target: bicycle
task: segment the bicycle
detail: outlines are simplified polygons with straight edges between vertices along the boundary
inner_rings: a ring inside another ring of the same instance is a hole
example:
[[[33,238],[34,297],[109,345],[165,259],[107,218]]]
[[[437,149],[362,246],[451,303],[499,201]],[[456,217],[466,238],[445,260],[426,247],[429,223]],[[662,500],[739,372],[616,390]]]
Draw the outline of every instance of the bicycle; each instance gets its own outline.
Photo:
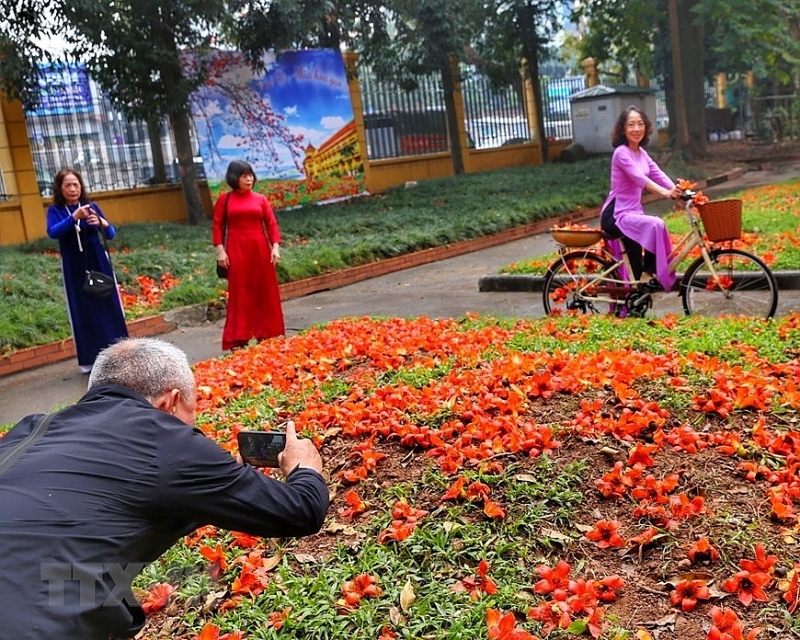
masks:
[[[676,244],[670,257],[669,266],[670,273],[675,273],[679,264],[696,248],[700,249],[700,256],[688,266],[679,284],[679,292],[685,313],[709,316],[740,315],[771,318],[777,309],[778,289],[774,274],[760,258],[742,249],[733,248],[732,241],[741,238],[741,200],[725,200],[710,202],[699,192],[686,189],[681,197],[691,228]],[[599,229],[564,229],[552,228],[551,234],[559,245],[559,257],[549,267],[543,284],[543,302],[546,315],[573,312],[588,314],[609,314],[619,317],[643,317],[653,306],[653,291],[630,279],[632,272],[627,254],[620,241],[621,259],[614,258],[608,245],[609,236]],[[700,212],[700,221],[694,213],[695,205]],[[704,238],[700,225],[701,220],[708,240]]]

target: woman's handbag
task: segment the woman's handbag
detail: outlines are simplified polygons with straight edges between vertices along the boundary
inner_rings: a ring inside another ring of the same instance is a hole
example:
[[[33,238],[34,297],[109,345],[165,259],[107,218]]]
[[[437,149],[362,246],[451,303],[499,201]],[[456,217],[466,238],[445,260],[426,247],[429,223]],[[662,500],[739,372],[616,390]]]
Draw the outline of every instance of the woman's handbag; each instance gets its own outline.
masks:
[[[88,258],[83,249],[81,238],[81,231],[79,226],[76,222],[76,231],[78,239],[79,250],[84,254],[85,268],[85,276],[82,286],[82,290],[89,295],[100,298],[106,298],[110,296],[112,292],[116,290],[116,283],[114,277],[99,271],[89,270]],[[108,247],[104,231],[100,228],[99,232],[110,264],[110,256],[108,251]]]
[[[224,207],[223,214],[223,246],[225,243],[225,228],[227,221],[228,206],[228,202],[230,195],[229,192],[225,197]],[[227,279],[228,275],[228,269],[217,264],[216,269],[217,276],[222,279]]]
[[[109,297],[116,287],[113,277],[109,276],[102,272],[97,271],[87,270],[82,287],[83,291],[92,296],[101,298],[105,298]]]

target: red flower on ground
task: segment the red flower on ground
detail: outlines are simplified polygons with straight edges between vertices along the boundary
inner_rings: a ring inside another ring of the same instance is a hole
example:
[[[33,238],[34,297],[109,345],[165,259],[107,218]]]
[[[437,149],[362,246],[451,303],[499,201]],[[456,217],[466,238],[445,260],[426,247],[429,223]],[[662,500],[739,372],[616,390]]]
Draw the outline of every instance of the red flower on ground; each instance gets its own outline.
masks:
[[[723,609],[715,606],[710,609],[709,614],[714,623],[708,633],[707,640],[743,640],[743,626],[736,613],[731,609]]]
[[[680,606],[683,612],[690,612],[696,607],[698,600],[708,600],[710,597],[710,591],[707,586],[705,580],[682,580],[675,584],[675,589],[670,594],[670,600],[673,606]]]
[[[743,559],[739,562],[741,569],[755,573],[769,573],[778,560],[777,555],[767,555],[763,543],[758,543],[755,547],[756,560],[751,560]]]
[[[625,546],[626,542],[618,533],[620,523],[616,521],[612,521],[600,520],[595,524],[595,528],[587,533],[585,537],[590,540],[596,543],[599,548],[619,548]]]
[[[225,553],[219,543],[217,543],[216,547],[212,549],[211,547],[204,545],[199,548],[200,554],[210,562],[211,574],[212,578],[217,579],[219,578],[221,574],[227,570],[228,566]]]
[[[269,614],[267,626],[274,628],[276,630],[280,630],[284,625],[284,623],[293,607],[287,606],[280,612],[276,611]]]
[[[486,614],[486,619],[488,630],[488,638],[491,640],[537,640],[535,637],[526,631],[516,628],[516,619],[513,612],[502,614],[499,610],[493,609],[487,609]]]
[[[171,595],[175,590],[171,584],[165,583],[159,583],[150,587],[147,596],[141,606],[144,613],[148,615],[161,609],[167,604]]]
[[[569,587],[569,574],[571,570],[571,566],[561,559],[553,570],[545,565],[539,565],[536,570],[541,578],[534,586],[534,592],[538,594],[547,594],[552,593],[554,598],[558,600],[564,600]]]
[[[353,579],[344,582],[342,588],[342,593],[344,598],[336,602],[346,610],[357,609],[362,599],[366,597],[377,597],[382,594],[382,590],[377,584],[376,578],[368,574],[361,574]]]
[[[624,586],[624,582],[623,578],[615,574],[604,578],[599,581],[594,581],[593,586],[599,600],[605,602],[615,601],[617,598],[617,591],[621,590]]]
[[[491,579],[487,577],[489,566],[485,559],[482,559],[479,564],[477,573],[477,577],[467,577],[452,586],[451,590],[455,592],[469,592],[471,598],[476,600],[480,598],[481,592],[489,594],[496,594],[498,589],[497,586]]]
[[[715,562],[719,556],[719,552],[711,545],[706,537],[702,536],[693,544],[688,553],[688,557],[693,564],[704,562],[706,563]]]
[[[791,613],[795,613],[800,605],[800,565],[796,565],[792,572],[792,576],[787,590],[784,592],[783,597],[788,606],[788,611]]]
[[[772,580],[771,575],[764,573],[754,573],[744,570],[737,573],[732,577],[724,582],[722,586],[725,591],[731,593],[737,593],[738,600],[745,606],[749,606],[753,600],[765,602],[768,598],[764,589]]]

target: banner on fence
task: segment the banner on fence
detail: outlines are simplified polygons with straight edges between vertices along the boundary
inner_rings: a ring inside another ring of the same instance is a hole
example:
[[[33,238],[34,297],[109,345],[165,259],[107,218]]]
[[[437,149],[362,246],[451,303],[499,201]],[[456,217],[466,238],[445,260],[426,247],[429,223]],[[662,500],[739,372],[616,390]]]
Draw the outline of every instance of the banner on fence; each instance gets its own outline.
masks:
[[[365,192],[362,155],[357,141],[353,111],[344,63],[340,51],[319,49],[266,54],[262,60],[264,72],[253,72],[241,53],[233,51],[213,51],[208,58],[186,57],[187,66],[209,64],[211,72],[208,82],[193,94],[191,104],[199,147],[212,195],[217,197],[229,162],[235,159],[244,159],[253,166],[259,181],[255,188],[266,195],[276,209],[338,199]]]
[[[39,66],[39,79],[35,90],[38,105],[29,113],[39,116],[50,115],[62,115],[76,113],[89,113],[93,111],[93,100],[87,71],[84,63],[48,63]]]

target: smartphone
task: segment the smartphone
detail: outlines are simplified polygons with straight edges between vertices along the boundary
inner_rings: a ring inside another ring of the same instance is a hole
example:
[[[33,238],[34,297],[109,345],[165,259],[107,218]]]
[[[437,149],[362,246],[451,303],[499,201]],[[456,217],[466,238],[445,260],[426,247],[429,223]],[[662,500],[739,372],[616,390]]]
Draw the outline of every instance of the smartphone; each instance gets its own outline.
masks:
[[[286,440],[285,433],[276,431],[240,431],[237,436],[239,451],[243,461],[255,467],[278,467],[278,454],[285,448]]]

